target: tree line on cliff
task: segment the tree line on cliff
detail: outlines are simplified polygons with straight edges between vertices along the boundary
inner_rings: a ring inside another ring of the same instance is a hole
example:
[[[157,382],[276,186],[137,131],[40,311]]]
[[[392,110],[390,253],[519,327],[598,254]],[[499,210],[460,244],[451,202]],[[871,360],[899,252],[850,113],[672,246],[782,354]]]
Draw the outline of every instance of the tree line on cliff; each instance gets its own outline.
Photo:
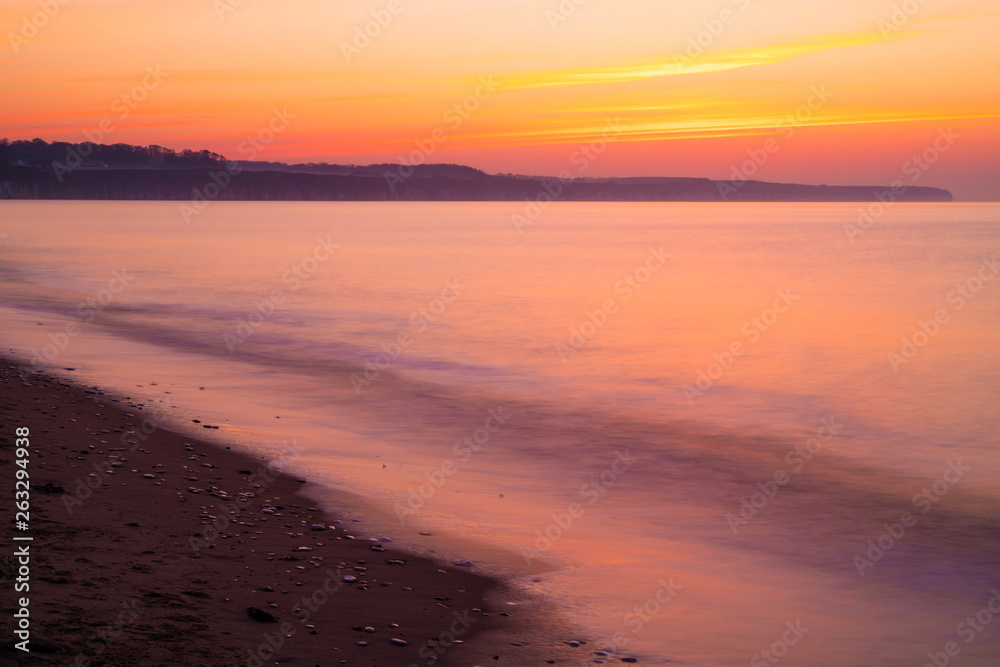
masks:
[[[363,166],[320,163],[235,162],[211,151],[174,150],[154,145],[103,144],[0,139],[0,196],[21,199],[93,199],[206,201],[211,200],[335,201],[340,200],[525,201],[526,210],[543,207],[556,200],[571,201],[877,201],[888,186],[819,186],[743,181],[716,181],[705,178],[663,177],[593,178],[528,176],[508,174],[491,175],[468,166],[444,164],[412,165],[380,164]],[[896,201],[952,201],[951,193],[939,188],[909,187],[894,196]]]

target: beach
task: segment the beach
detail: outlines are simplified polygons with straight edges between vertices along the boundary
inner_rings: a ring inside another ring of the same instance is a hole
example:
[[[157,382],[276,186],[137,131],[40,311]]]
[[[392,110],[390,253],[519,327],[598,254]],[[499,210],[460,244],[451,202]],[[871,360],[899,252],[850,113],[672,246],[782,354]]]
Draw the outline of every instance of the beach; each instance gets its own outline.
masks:
[[[802,667],[920,665],[955,639],[957,624],[985,607],[997,586],[997,388],[995,260],[996,205],[900,204],[861,237],[844,234],[858,207],[846,204],[554,203],[537,226],[519,236],[506,203],[217,202],[203,212],[195,243],[172,202],[8,202],[9,235],[0,245],[0,319],[8,364],[45,373],[9,377],[3,433],[13,447],[17,428],[29,428],[32,456],[1,468],[12,490],[16,473],[31,473],[31,637],[72,645],[51,661],[69,665],[81,650],[94,664],[126,646],[223,652],[227,659],[139,657],[151,664],[432,664],[583,664],[637,659],[644,665],[743,665],[773,649]],[[961,647],[964,664],[994,666],[999,640],[983,631]],[[116,634],[99,655],[84,642],[110,624]],[[915,272],[911,256],[926,256],[934,270]]]
[[[128,398],[20,368],[10,360],[3,363],[2,450],[5,474],[13,485],[16,429],[29,429],[30,520],[20,539],[3,553],[4,574],[14,578],[19,561],[29,569],[21,595],[27,600],[30,653],[5,640],[0,665],[247,665],[486,665],[575,664],[586,657],[587,645],[574,636],[541,606],[520,596],[496,580],[470,572],[468,567],[431,561],[395,549],[390,538],[356,539],[357,523],[325,515],[302,492],[306,482],[280,472],[267,460],[257,459],[219,444],[178,433]],[[5,524],[13,524],[13,500],[2,507]],[[5,595],[4,616],[14,613],[10,603],[26,601]]]

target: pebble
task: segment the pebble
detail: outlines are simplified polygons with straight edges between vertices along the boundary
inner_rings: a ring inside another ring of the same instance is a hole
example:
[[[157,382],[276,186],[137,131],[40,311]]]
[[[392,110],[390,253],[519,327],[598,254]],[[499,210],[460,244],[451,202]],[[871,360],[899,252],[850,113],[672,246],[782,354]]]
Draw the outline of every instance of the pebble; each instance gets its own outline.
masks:
[[[399,646],[406,646],[409,644],[405,640],[397,638],[392,638],[388,641],[393,644]]]
[[[150,479],[155,479],[155,475],[147,473],[148,474],[142,474],[143,478]]]
[[[271,614],[255,607],[248,607],[246,611],[251,618],[259,622],[269,622],[267,623],[277,622],[277,618]]]

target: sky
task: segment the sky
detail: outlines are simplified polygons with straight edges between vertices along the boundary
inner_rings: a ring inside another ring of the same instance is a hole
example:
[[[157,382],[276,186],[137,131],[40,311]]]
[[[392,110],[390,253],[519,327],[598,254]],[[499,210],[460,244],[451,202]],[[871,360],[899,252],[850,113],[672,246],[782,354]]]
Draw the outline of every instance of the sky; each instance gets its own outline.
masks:
[[[993,0],[846,0],[820,5],[800,0],[342,0],[36,0],[32,2],[0,0],[0,137],[205,148],[235,159],[352,163],[461,163],[493,173],[592,176],[691,176],[837,185],[923,185],[948,188],[962,201],[1000,201],[1000,6]]]

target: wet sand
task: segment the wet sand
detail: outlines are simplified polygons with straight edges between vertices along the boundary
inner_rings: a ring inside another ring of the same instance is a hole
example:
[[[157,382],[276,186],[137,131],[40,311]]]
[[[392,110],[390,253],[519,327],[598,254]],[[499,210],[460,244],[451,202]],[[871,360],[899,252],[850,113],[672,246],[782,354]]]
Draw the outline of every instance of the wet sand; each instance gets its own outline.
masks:
[[[0,564],[4,578],[3,615],[9,619],[16,598],[30,598],[30,653],[19,652],[7,638],[0,649],[0,665],[198,665],[202,666],[313,665],[574,665],[619,660],[594,654],[596,647],[583,641],[546,606],[468,568],[419,558],[394,548],[391,538],[354,539],[358,524],[323,514],[302,491],[308,483],[276,471],[268,461],[174,431],[131,399],[22,369],[3,359],[0,448],[6,487],[15,484],[15,428],[30,428],[30,522],[28,531],[9,530]],[[13,553],[29,544],[30,591],[11,594],[18,565]],[[15,505],[10,497],[0,507],[4,525],[13,526]],[[10,532],[34,539],[13,543]]]

